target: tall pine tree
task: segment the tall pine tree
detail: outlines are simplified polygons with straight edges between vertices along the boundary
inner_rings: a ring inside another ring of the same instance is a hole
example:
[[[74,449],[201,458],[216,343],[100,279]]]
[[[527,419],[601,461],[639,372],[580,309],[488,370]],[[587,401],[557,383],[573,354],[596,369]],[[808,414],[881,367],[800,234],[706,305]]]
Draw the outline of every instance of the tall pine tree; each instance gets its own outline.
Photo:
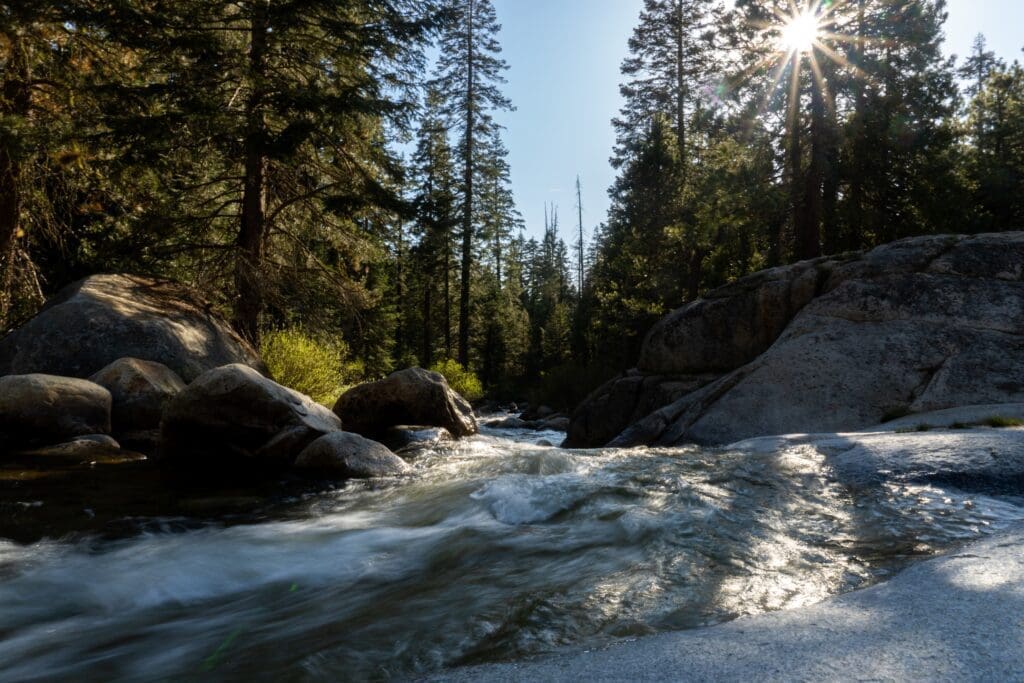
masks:
[[[452,20],[440,41],[440,55],[437,67],[437,77],[433,84],[445,102],[445,112],[451,127],[460,139],[458,153],[462,182],[460,187],[462,219],[458,349],[458,360],[464,367],[469,364],[471,325],[471,294],[474,258],[476,205],[481,192],[476,184],[477,168],[482,154],[486,152],[485,141],[494,136],[498,125],[493,118],[493,111],[512,109],[511,103],[500,91],[507,65],[500,56],[501,48],[497,38],[500,28],[491,0],[449,0],[447,7]]]

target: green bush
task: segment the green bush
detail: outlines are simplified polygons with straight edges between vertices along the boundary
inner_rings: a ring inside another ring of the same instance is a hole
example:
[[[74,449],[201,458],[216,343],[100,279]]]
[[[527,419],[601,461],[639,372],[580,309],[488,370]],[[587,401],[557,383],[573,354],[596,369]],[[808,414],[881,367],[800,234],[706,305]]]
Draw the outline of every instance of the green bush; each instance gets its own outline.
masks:
[[[1024,420],[1000,416],[994,416],[983,421],[983,425],[995,428],[1005,428],[1020,427],[1024,426]]]
[[[276,382],[309,396],[317,402],[330,407],[342,394],[348,379],[348,367],[346,363],[348,348],[342,339],[323,340],[312,337],[296,327],[267,333],[263,336],[262,356]]]
[[[447,360],[431,366],[430,370],[443,375],[452,389],[469,401],[476,401],[484,396],[483,384],[472,371],[466,369],[455,360]]]

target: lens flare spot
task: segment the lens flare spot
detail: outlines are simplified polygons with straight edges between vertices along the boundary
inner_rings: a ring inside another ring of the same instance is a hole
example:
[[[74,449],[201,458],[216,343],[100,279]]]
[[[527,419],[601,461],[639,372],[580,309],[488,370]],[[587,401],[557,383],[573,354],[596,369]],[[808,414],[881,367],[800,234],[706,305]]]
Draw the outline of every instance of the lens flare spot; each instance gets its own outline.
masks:
[[[780,38],[780,47],[783,51],[805,53],[811,51],[820,33],[820,26],[818,17],[813,13],[808,12],[793,16],[782,28]]]

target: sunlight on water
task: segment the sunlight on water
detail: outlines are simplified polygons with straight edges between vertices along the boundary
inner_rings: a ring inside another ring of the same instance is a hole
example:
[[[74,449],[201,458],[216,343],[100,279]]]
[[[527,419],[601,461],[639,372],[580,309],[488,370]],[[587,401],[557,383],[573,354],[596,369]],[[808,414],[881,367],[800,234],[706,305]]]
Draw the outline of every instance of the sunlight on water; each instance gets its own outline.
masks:
[[[823,456],[805,445],[778,452],[729,452],[695,449],[567,452],[535,443],[554,434],[494,431],[418,457],[415,476],[404,481],[364,483],[298,496],[245,524],[167,522],[139,516],[135,531],[112,537],[88,533],[23,545],[0,540],[0,681],[75,679],[185,680],[274,676],[275,680],[388,679],[454,664],[512,658],[569,644],[590,645],[613,638],[714,624],[745,614],[802,606],[885,578],[912,561],[1024,518],[1015,501],[923,485],[891,484],[854,492],[833,479]]]

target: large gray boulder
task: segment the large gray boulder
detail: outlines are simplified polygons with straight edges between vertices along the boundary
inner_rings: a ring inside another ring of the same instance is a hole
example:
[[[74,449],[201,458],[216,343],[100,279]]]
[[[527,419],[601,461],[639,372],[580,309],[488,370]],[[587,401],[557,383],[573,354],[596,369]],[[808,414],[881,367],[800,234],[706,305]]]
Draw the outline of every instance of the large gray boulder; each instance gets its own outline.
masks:
[[[342,478],[374,478],[400,475],[411,471],[410,466],[383,445],[350,432],[334,432],[318,439],[304,449],[295,462],[295,468],[311,473]]]
[[[113,397],[112,418],[112,433],[122,442],[135,447],[150,448],[156,445],[164,406],[169,400],[185,389],[186,385],[178,375],[162,364],[131,358],[121,358],[91,377],[91,381],[107,389]]]
[[[603,446],[623,431],[656,410],[677,400],[716,380],[720,375],[714,374],[672,376],[659,374],[649,375],[636,370],[631,371],[606,383],[593,392],[573,413],[568,426],[567,437],[563,445],[568,448],[581,448]]]
[[[267,372],[257,354],[191,290],[179,284],[128,275],[95,275],[68,286],[51,299],[35,317],[0,341],[0,375],[39,373],[84,378],[90,377],[118,359],[131,357],[163,363],[187,382],[210,369],[233,363],[242,363]]]
[[[405,425],[443,427],[457,438],[478,433],[478,426],[470,404],[450,388],[443,375],[418,368],[412,368],[397,372],[382,380],[357,386],[341,396],[333,410],[344,422],[346,430],[368,436],[378,436],[391,427]]]
[[[37,374],[0,376],[0,453],[56,444],[72,440],[78,437],[95,434],[110,434],[112,395],[101,386],[85,380]]]
[[[715,326],[676,312],[656,327],[646,341],[639,372],[719,371],[721,377],[653,411],[624,430],[610,445],[724,443],[767,434],[856,430],[876,424],[891,416],[971,405],[1013,403],[1024,398],[1024,232],[972,236],[930,236],[899,241],[863,255],[813,261],[753,276],[728,288],[741,311],[746,300],[767,301],[777,310],[779,282],[790,282],[801,295],[784,297],[786,312],[777,317],[757,312],[753,320],[788,320],[775,338],[748,345],[751,335],[741,330],[739,344],[730,336],[728,325],[710,335]],[[599,405],[582,405],[574,416],[574,423],[599,417]],[[817,283],[808,297],[806,286],[795,284],[809,278]],[[715,348],[723,349],[721,359],[714,358]],[[723,301],[721,290],[709,299]],[[701,309],[699,301],[683,310]],[[761,345],[766,347],[744,363]]]
[[[279,467],[291,465],[306,446],[322,436],[341,429],[341,421],[332,412],[303,395],[276,383],[247,366],[236,364],[208,371],[166,403],[160,429],[159,454],[163,459],[215,467],[220,463],[243,460],[252,464]]]

